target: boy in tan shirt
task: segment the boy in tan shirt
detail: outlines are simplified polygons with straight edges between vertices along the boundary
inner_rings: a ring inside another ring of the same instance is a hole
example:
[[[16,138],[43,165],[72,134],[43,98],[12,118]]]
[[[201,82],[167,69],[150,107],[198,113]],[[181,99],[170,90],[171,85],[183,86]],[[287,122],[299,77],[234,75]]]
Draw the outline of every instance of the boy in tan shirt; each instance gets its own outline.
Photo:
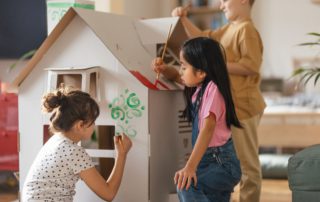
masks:
[[[254,0],[220,0],[220,8],[224,13],[229,23],[216,30],[208,30],[202,31],[193,24],[187,17],[188,8],[178,7],[172,11],[172,16],[180,16],[186,31],[190,38],[198,36],[206,36],[214,39],[220,42],[225,49],[227,61],[227,66],[231,82],[231,88],[237,115],[242,125],[243,129],[232,127],[232,136],[234,141],[237,154],[241,164],[242,174],[242,178],[240,184],[240,202],[257,202],[260,200],[261,184],[262,177],[258,152],[258,141],[257,128],[266,105],[260,91],[259,87],[261,78],[260,73],[260,68],[262,60],[263,45],[260,36],[251,19],[251,10]],[[169,68],[159,60],[154,60],[153,68],[156,72],[160,72],[168,78],[175,80],[180,80],[180,75],[174,68]]]

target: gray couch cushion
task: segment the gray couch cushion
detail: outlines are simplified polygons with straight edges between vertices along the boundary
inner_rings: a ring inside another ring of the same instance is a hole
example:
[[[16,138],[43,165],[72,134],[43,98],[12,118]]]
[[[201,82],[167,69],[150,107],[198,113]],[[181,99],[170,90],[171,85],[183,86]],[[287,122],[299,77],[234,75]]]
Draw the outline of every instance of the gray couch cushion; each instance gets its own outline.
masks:
[[[295,202],[319,202],[320,200],[320,192],[318,191],[312,191],[314,192],[308,191],[293,191],[292,196],[292,201]]]
[[[260,162],[262,171],[262,174],[263,178],[282,179],[287,179],[287,175],[288,169],[287,170],[288,162],[289,158],[293,155],[290,154],[260,154],[259,157]]]
[[[289,186],[292,191],[298,190],[301,191],[316,191],[320,192],[320,145],[315,145],[307,148],[297,153],[289,159],[288,168],[288,176]],[[319,199],[320,201],[320,196]]]

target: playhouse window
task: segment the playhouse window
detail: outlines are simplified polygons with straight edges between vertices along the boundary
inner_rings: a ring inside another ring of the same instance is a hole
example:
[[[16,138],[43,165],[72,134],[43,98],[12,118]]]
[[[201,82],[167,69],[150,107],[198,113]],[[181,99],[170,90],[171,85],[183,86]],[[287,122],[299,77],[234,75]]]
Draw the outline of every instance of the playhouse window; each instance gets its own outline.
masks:
[[[112,171],[112,169],[114,165],[114,158],[100,158],[94,157],[92,159],[94,163],[96,168],[106,181],[109,177]]]
[[[44,125],[43,128],[43,144],[45,144],[49,139],[52,135],[51,131],[49,129],[49,125]]]
[[[115,130],[115,126],[105,126],[97,125],[93,134],[90,139],[81,141],[81,146],[87,149],[106,149],[110,150],[114,149],[113,136],[114,138]]]
[[[94,72],[90,74],[90,80],[89,93],[92,97],[97,98],[97,72]]]
[[[165,63],[168,64],[175,66],[179,66],[179,58],[177,57],[177,53],[180,53],[178,52],[176,53],[169,44],[168,46],[167,46],[165,54],[163,55],[163,52],[165,44],[157,44],[156,50],[157,48],[157,53],[156,53],[158,57],[162,57],[162,55],[165,57],[163,58]]]
[[[62,84],[67,87],[70,87],[81,90],[88,93],[94,98],[98,101],[100,100],[99,85],[98,86],[99,80],[99,67],[79,68],[69,67],[71,68],[63,68],[65,69],[57,68],[48,68],[48,91],[56,90],[57,88],[61,87],[61,83]]]
[[[58,74],[57,79],[57,83],[56,88],[59,88],[63,83],[65,86],[69,86],[77,89],[81,89],[82,85],[81,86],[82,79],[82,75],[80,74]]]
[[[113,138],[115,134],[115,126],[107,126],[97,125],[94,132],[90,139],[81,141],[81,146],[87,149],[91,150],[92,153],[99,150],[114,150],[114,145]],[[94,157],[93,159],[92,157],[94,164],[95,164],[97,169],[103,177],[107,180],[111,172],[114,165],[114,158],[112,157]]]

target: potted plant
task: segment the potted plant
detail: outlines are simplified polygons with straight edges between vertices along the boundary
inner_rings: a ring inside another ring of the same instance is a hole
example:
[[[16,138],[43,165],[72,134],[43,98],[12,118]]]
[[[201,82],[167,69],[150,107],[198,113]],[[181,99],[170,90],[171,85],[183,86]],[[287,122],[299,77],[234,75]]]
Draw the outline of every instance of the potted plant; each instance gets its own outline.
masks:
[[[320,77],[320,66],[314,65],[310,65],[312,66],[303,66],[296,69],[294,71],[292,75],[292,77],[300,76],[299,82],[303,82],[304,86],[305,85],[310,81],[310,79],[314,78],[314,85],[316,85]],[[308,35],[316,37],[316,40],[313,42],[308,42],[299,44],[299,46],[320,46],[320,33],[312,32],[310,33],[308,33]],[[316,57],[320,55],[318,54],[317,54]],[[319,52],[320,54],[320,51]]]

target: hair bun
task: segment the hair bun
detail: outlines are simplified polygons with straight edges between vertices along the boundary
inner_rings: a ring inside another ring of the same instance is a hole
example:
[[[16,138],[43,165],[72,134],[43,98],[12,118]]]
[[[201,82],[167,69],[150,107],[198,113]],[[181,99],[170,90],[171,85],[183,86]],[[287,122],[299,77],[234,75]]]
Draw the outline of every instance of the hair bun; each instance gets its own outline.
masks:
[[[43,111],[46,112],[51,112],[56,108],[65,105],[67,103],[67,99],[66,95],[62,92],[58,90],[54,93],[48,93],[47,95],[43,96],[42,102],[43,104]]]
[[[67,97],[63,92],[59,91],[57,91],[57,96],[56,94],[57,98],[57,105],[62,106],[66,104],[67,102]]]

